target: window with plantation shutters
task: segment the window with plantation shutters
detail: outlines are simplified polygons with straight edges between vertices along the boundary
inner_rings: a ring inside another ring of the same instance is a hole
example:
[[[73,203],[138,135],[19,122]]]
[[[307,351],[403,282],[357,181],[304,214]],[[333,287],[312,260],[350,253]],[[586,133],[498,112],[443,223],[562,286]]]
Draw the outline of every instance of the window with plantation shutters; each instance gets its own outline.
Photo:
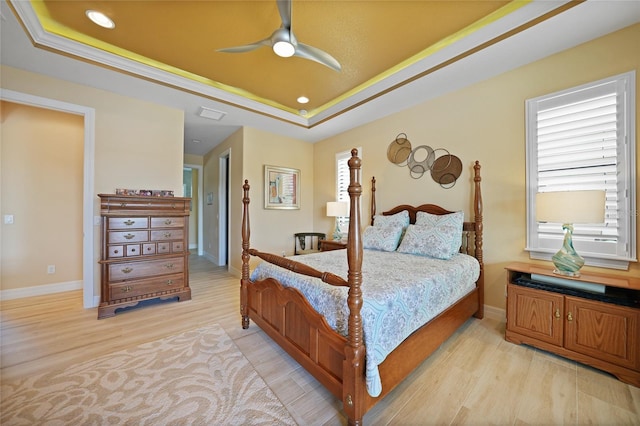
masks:
[[[336,201],[350,202],[348,191],[348,188],[350,180],[350,176],[348,164],[348,161],[351,157],[351,150],[342,152],[336,154]],[[340,229],[343,235],[347,234],[349,223],[349,216],[339,217],[337,219],[339,223]],[[359,157],[362,158],[362,147],[357,148]]]
[[[535,197],[538,192],[585,190],[604,190],[606,195],[605,222],[597,224],[574,224],[573,242],[576,249],[589,265],[626,269],[629,262],[636,258],[635,157],[635,71],[526,101],[527,147],[527,246],[532,258],[549,259],[561,247],[563,236],[562,224],[537,222],[535,216]]]

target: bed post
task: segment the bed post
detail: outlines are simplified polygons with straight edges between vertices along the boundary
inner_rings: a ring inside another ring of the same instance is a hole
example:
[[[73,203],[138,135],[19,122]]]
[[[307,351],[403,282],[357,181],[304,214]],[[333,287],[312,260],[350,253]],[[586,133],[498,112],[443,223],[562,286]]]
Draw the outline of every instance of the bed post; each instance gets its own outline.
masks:
[[[483,250],[483,204],[481,190],[481,180],[480,171],[481,167],[479,161],[475,161],[474,168],[474,210],[475,232],[475,255],[480,265],[480,275],[477,282],[478,292],[478,311],[473,315],[477,318],[483,319],[484,313],[484,273]]]
[[[358,153],[357,149],[352,149],[351,153],[352,157],[348,162],[350,173],[350,183],[348,189],[350,200],[350,215],[347,250],[349,288],[347,302],[349,310],[347,344],[345,351],[343,386],[343,408],[348,417],[349,425],[361,425],[365,409],[365,394],[364,361],[365,349],[363,341],[363,333],[362,318],[360,313],[363,301],[361,288],[362,278],[362,267],[363,249],[361,231],[361,223],[360,200],[362,189],[360,178],[361,160],[357,157]]]
[[[241,280],[240,303],[240,310],[242,318],[242,328],[245,329],[249,328],[248,301],[249,265],[249,261],[250,257],[248,251],[250,247],[250,234],[249,207],[250,200],[249,197],[249,193],[250,185],[248,184],[248,180],[245,179],[243,187],[243,204],[242,227],[242,259]]]
[[[372,177],[371,186],[371,202],[370,211],[371,217],[370,222],[370,226],[374,226],[374,220],[376,212],[376,181],[375,176]]]

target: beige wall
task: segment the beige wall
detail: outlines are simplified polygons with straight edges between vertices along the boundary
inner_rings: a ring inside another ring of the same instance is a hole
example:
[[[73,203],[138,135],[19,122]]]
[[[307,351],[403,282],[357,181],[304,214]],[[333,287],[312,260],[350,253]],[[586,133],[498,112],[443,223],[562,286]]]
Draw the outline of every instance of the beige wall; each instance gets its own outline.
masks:
[[[528,253],[524,251],[526,234],[525,207],[525,99],[538,96],[632,70],[640,70],[640,24],[626,29],[436,99],[315,144],[314,149],[315,178],[314,205],[321,206],[333,196],[335,182],[322,176],[335,174],[335,153],[357,146],[363,146],[363,180],[364,184],[363,211],[368,215],[370,178],[376,176],[378,210],[384,210],[401,203],[418,204],[431,201],[453,210],[462,209],[468,214],[472,209],[470,194],[471,167],[474,160],[480,160],[482,167],[482,187],[484,203],[484,231],[486,304],[504,309],[506,276],[504,266],[511,261],[529,261]],[[462,160],[464,167],[463,174],[452,189],[443,189],[428,176],[413,180],[406,169],[390,163],[386,156],[387,148],[399,133],[406,133],[413,146],[428,145],[434,148],[445,148]],[[314,209],[315,229],[328,230],[333,224],[319,209]],[[640,275],[640,266],[633,262],[629,274]],[[636,121],[640,124],[640,108],[636,108]],[[640,150],[635,149],[638,156],[636,163],[640,168]],[[640,102],[640,92],[635,97]],[[617,273],[621,271],[602,270]]]
[[[250,183],[250,211],[251,227],[254,231],[251,235],[251,246],[273,253],[291,255],[293,251],[293,233],[303,231],[313,231],[314,198],[313,145],[308,143],[251,128],[244,128],[231,135],[227,140],[205,156],[204,193],[214,192],[214,206],[207,206],[204,214],[205,240],[205,248],[213,259],[217,259],[219,254],[217,248],[218,228],[217,215],[219,203],[218,188],[219,167],[218,160],[221,154],[231,149],[231,171],[229,187],[230,195],[230,241],[229,268],[232,273],[239,274],[241,267],[241,231],[243,184],[246,178]],[[264,210],[264,165],[294,168],[300,170],[300,210]],[[213,245],[208,249],[208,242]]]
[[[2,66],[0,70],[2,75],[1,86],[5,89],[95,109],[95,134],[94,177],[94,215],[99,215],[99,193],[113,193],[116,188],[153,189],[173,190],[177,196],[182,194],[183,148],[184,117],[182,111],[92,88],[8,67]],[[94,261],[98,262],[100,251],[99,227],[95,227]],[[99,268],[96,267],[96,273],[94,277],[94,288],[99,295]]]
[[[82,281],[82,233],[83,147],[84,122],[81,116],[8,102],[0,102],[0,117],[2,125],[0,138],[2,185],[2,215],[11,214],[14,218],[14,225],[2,225],[2,265],[0,277],[0,288],[4,290],[59,283],[77,283]],[[48,274],[47,265],[55,265],[55,274]]]

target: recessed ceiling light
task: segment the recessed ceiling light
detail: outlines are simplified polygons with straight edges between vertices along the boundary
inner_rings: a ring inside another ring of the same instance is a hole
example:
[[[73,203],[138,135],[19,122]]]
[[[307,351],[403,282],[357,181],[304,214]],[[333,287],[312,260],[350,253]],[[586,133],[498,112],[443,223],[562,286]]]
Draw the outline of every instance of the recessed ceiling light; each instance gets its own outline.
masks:
[[[115,28],[115,23],[108,17],[104,13],[93,10],[86,10],[86,15],[91,21],[100,26],[104,28],[111,29]]]
[[[297,100],[298,103],[305,104],[309,102],[309,98],[308,98],[304,96],[300,96]]]

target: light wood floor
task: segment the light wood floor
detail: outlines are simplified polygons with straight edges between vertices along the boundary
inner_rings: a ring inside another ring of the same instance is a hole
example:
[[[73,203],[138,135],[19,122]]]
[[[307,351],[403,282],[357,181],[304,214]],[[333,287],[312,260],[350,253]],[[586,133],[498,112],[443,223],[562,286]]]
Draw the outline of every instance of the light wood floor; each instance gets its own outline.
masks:
[[[503,340],[504,322],[486,318],[470,320],[393,392],[365,416],[365,424],[423,425],[430,424],[496,424],[500,425],[551,424],[640,424],[640,389],[622,383],[609,375],[582,365],[524,346],[517,346]],[[341,403],[333,397],[253,324],[248,331],[241,328],[239,310],[239,280],[195,254],[191,257],[190,279],[193,300],[146,307],[121,313],[112,318],[97,320],[97,309],[83,309],[81,291],[0,302],[1,380],[8,380],[43,371],[58,369],[77,362],[212,323],[221,325],[301,425],[340,425],[346,422],[341,412]]]

